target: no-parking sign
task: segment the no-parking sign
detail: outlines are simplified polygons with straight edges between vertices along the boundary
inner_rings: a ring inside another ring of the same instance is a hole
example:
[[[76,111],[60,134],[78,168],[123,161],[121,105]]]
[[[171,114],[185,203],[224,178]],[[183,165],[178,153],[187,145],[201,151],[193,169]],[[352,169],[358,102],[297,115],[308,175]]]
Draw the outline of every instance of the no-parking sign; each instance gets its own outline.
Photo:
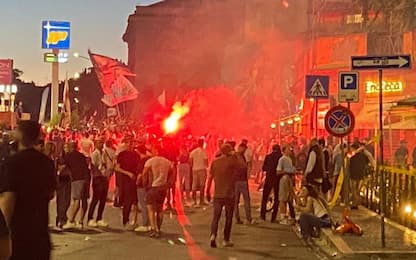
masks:
[[[325,119],[325,127],[328,132],[332,135],[339,137],[343,137],[349,134],[353,131],[355,124],[355,119],[354,115],[351,110],[343,106],[335,106],[329,110],[326,114]]]

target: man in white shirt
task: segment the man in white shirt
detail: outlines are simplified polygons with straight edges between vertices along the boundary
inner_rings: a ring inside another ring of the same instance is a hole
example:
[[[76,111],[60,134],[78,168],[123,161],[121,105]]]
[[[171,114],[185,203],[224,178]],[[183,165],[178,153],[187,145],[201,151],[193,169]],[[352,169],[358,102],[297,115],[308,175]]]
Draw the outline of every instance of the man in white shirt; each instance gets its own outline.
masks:
[[[279,223],[286,225],[291,224],[287,217],[287,207],[289,203],[289,207],[292,206],[290,201],[293,190],[293,186],[292,177],[295,172],[295,168],[292,161],[290,157],[291,150],[290,146],[287,145],[283,147],[283,156],[279,159],[277,169],[277,174],[282,176],[279,183],[279,195],[278,193],[279,201],[279,212],[280,216]],[[292,214],[292,218],[294,219],[294,214]]]
[[[92,185],[93,191],[93,196],[92,200],[90,204],[88,215],[88,226],[93,227],[108,227],[108,224],[102,219],[108,192],[108,176],[106,176],[106,165],[103,159],[103,152],[104,140],[96,140],[96,148],[92,154],[91,161],[91,169],[93,177]],[[94,212],[97,204],[99,204],[98,208],[97,217],[95,221],[93,218]]]
[[[165,200],[167,194],[167,190],[171,181],[172,173],[172,163],[167,159],[159,155],[161,148],[159,147],[153,147],[152,149],[153,157],[146,161],[144,168],[143,175],[143,181],[151,187],[147,193],[146,201],[149,217],[150,224],[152,229],[150,233],[150,237],[160,237],[160,231],[163,220],[163,204]]]
[[[190,161],[192,169],[193,177],[192,184],[192,188],[193,194],[192,194],[194,202],[194,206],[197,206],[197,192],[200,191],[200,205],[207,205],[204,199],[204,195],[205,185],[207,177],[208,159],[207,153],[203,148],[205,140],[201,139],[197,141],[199,146],[190,153]]]

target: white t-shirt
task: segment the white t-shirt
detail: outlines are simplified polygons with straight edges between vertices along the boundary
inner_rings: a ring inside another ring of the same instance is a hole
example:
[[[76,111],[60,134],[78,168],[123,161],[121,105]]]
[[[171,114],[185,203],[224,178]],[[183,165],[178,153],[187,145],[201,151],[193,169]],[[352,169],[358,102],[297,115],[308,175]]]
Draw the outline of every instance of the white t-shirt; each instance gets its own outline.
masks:
[[[152,172],[153,179],[152,183],[152,187],[158,187],[163,186],[167,184],[168,176],[169,171],[171,167],[171,162],[167,159],[163,157],[159,156],[158,156],[148,159],[145,164],[145,168],[146,168],[150,167]]]
[[[284,155],[284,156],[281,157],[278,162],[277,171],[281,171],[287,173],[293,173],[295,172],[295,168],[293,165],[292,161],[290,157]]]
[[[190,153],[190,157],[192,160],[192,166],[193,164],[192,170],[195,171],[202,170],[206,170],[207,168],[206,161],[208,160],[208,156],[206,152],[203,148],[199,147],[195,149]]]

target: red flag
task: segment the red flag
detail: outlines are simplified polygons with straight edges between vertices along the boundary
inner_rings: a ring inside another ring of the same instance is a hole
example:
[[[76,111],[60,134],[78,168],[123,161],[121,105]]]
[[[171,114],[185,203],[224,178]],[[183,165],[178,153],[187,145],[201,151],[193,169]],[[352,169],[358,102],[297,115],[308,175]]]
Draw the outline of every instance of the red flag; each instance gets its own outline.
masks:
[[[135,76],[135,74],[130,71],[129,68],[117,60],[103,55],[94,54],[89,51],[89,54],[92,62],[99,81],[101,85],[104,95],[102,102],[109,106],[114,106],[120,103],[127,101],[136,99],[138,96],[138,91],[133,85],[126,77],[131,76]]]

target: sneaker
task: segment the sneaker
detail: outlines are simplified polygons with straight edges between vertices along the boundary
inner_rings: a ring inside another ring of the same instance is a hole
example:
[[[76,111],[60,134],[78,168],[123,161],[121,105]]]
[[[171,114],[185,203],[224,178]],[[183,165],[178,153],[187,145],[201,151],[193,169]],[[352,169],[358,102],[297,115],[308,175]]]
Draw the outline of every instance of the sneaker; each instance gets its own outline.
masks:
[[[100,227],[104,228],[109,226],[110,225],[103,220],[99,220],[98,222],[97,220],[97,226]]]
[[[223,241],[223,246],[226,247],[233,247],[234,245],[232,241]]]
[[[283,218],[285,219],[281,219],[279,222],[279,224],[284,225],[291,225],[291,224],[287,218]]]
[[[250,222],[249,220],[247,224],[250,225],[256,225],[259,223],[254,219],[253,218]]]
[[[75,228],[75,223],[71,222],[68,222],[61,227],[64,229],[71,229]]]
[[[84,224],[81,222],[79,222],[75,224],[75,228],[79,229],[83,229],[84,228]]]
[[[151,228],[147,226],[140,226],[138,227],[133,231],[138,232],[142,232],[140,233],[148,232],[152,229]]]
[[[136,227],[136,224],[132,223],[128,223],[130,224],[126,224],[125,227],[126,231],[134,231]]]
[[[98,227],[98,225],[96,221],[94,220],[89,220],[87,225],[89,226],[87,227],[94,227],[92,228]]]

